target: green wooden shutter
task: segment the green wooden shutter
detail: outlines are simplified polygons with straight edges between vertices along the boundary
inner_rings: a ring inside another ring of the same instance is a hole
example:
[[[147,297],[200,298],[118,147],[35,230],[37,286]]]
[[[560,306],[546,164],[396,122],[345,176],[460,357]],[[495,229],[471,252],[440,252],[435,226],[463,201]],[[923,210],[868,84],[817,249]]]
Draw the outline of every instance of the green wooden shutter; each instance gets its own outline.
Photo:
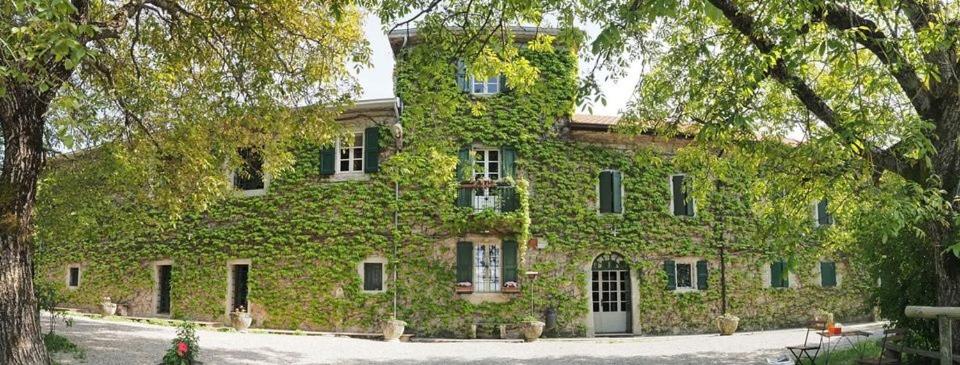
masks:
[[[320,174],[329,176],[335,174],[335,166],[336,162],[335,149],[336,148],[331,147],[325,148],[320,151]]]
[[[697,274],[697,289],[702,290],[708,289],[708,279],[709,277],[708,264],[706,260],[701,260],[696,262]]]
[[[512,212],[516,211],[519,207],[519,200],[516,187],[512,186],[501,186],[503,187],[498,187],[500,195],[501,203],[500,211],[505,213]]]
[[[689,193],[692,188],[692,179],[688,177],[684,176],[682,180],[683,180],[683,202],[686,215],[691,217],[694,216],[694,204],[692,196],[691,197]]]
[[[667,290],[676,290],[676,265],[675,261],[671,260],[666,260],[663,264],[664,270],[666,274],[667,278]]]
[[[502,92],[506,92],[510,90],[507,85],[507,80],[506,76],[501,74],[499,79],[500,85],[500,91]]]
[[[786,263],[784,260],[780,260],[771,264],[771,287],[780,288],[785,288],[789,287],[789,273],[787,269]]]
[[[817,219],[819,225],[828,225],[832,223],[832,220],[827,210],[828,204],[827,199],[823,199],[818,202],[817,207]]]
[[[504,283],[510,281],[518,282],[518,277],[517,273],[518,265],[518,243],[514,240],[504,240],[502,243],[502,253],[503,273],[502,275]]]
[[[456,173],[457,182],[461,181],[472,180],[472,176],[466,176],[469,165],[471,163],[470,152],[470,147],[464,146],[459,150],[458,155],[458,163]]]
[[[461,241],[457,243],[456,250],[456,276],[457,282],[473,282],[473,243],[468,241]]]
[[[613,194],[612,190],[613,184],[613,174],[609,171],[602,171],[599,176],[599,209],[600,213],[611,213],[613,210]]]
[[[502,160],[500,173],[502,178],[515,177],[515,166],[516,152],[514,148],[509,146],[501,146],[501,156]]]
[[[462,60],[458,60],[456,66],[456,82],[459,90],[463,92],[469,92],[470,88],[469,81],[467,77],[466,70],[465,62]]]
[[[474,192],[473,188],[467,187],[461,187],[457,189],[458,195],[457,193],[456,207],[464,207],[469,208],[473,206],[473,192]]]
[[[380,150],[379,145],[379,127],[370,127],[365,129],[364,134],[364,173],[374,173],[379,171],[379,154]]]
[[[676,216],[680,216],[685,214],[686,210],[684,204],[685,200],[683,190],[683,175],[676,175],[672,176],[673,208],[673,214]]]
[[[622,177],[621,172],[617,171],[610,172],[612,176],[611,187],[612,196],[611,205],[611,211],[614,213],[622,213],[623,209],[622,204],[623,204],[622,199]]]
[[[821,283],[822,287],[837,287],[836,264],[837,263],[825,261],[820,263],[821,265]]]

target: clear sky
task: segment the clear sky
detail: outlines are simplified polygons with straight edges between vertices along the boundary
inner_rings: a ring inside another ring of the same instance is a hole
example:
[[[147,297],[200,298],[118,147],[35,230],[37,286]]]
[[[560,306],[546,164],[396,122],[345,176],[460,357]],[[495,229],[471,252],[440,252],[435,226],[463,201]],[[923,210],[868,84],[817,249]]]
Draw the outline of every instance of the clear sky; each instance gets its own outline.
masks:
[[[372,67],[361,71],[357,76],[361,85],[364,89],[362,99],[373,99],[394,97],[392,77],[394,64],[392,52],[381,22],[376,16],[368,15],[365,21],[364,29],[372,50]],[[639,67],[634,67],[625,78],[615,81],[606,81],[601,84],[607,99],[607,105],[593,104],[593,114],[600,115],[616,115],[625,106],[632,94],[639,77]],[[598,32],[597,27],[588,26],[583,27],[591,37]],[[587,69],[587,65],[581,63],[581,70]],[[579,108],[577,113],[588,113]]]

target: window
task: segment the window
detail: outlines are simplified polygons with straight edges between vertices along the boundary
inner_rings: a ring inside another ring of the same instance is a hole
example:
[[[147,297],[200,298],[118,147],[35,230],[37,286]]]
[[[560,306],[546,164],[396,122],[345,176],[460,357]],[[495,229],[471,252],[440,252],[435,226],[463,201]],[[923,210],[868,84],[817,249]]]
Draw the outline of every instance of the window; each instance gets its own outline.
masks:
[[[770,264],[770,287],[775,288],[789,288],[790,286],[789,278],[790,274],[785,261],[781,260]]]
[[[337,172],[364,172],[364,133],[360,132],[353,135],[352,143],[348,145],[342,141],[338,142],[337,146],[338,150],[337,155]]]
[[[500,177],[500,153],[499,149],[476,149],[474,152],[474,180],[484,180],[497,181]]]
[[[471,93],[475,95],[491,95],[499,93],[501,88],[500,85],[500,76],[498,75],[483,79],[472,76],[470,77]]]
[[[79,287],[80,283],[80,267],[75,265],[68,267],[68,272],[67,283],[68,288],[75,289]]]
[[[252,148],[243,148],[238,150],[241,160],[241,167],[236,170],[233,175],[233,181],[234,187],[240,190],[259,190],[265,188],[264,176],[262,171],[263,163],[262,157],[259,152]]]
[[[501,256],[500,245],[493,243],[485,243],[476,245],[474,249],[474,292],[499,292],[501,287]]]
[[[383,279],[383,263],[377,262],[365,262],[363,265],[363,291],[372,291],[379,292],[384,290]]]
[[[689,195],[691,180],[692,179],[683,174],[672,175],[670,179],[671,203],[670,209],[674,216],[695,216],[695,204],[693,200]]]
[[[459,241],[456,246],[456,274],[458,293],[485,292],[500,292],[503,283],[511,282],[518,283],[518,245],[516,241],[508,239],[498,243],[485,242],[476,244],[468,241]]]
[[[600,213],[613,213],[617,214],[622,213],[622,195],[623,191],[622,184],[622,174],[618,171],[610,170],[608,171],[602,171],[599,176],[598,199],[599,200],[598,207]]]
[[[667,276],[667,290],[684,291],[707,290],[708,286],[708,278],[709,272],[707,260],[687,259],[679,259],[677,260],[668,260],[664,262],[664,269]]]
[[[474,179],[478,181],[497,181],[500,177],[500,149],[479,149],[474,151]],[[490,187],[477,188],[473,192],[473,207],[478,210],[492,209],[496,209],[498,205],[498,189]]]
[[[837,287],[838,283],[837,276],[836,263],[832,261],[821,261],[820,266],[821,286],[827,288]]]
[[[156,313],[159,314],[170,314],[170,307],[172,271],[172,265],[166,264],[156,266],[157,290]]]
[[[379,171],[380,139],[380,129],[377,125],[365,128],[361,131],[357,131],[349,135],[346,140],[338,140],[333,146],[322,148],[320,152],[320,175],[328,177],[342,174],[343,178],[349,179],[362,177],[364,173],[375,173]]]
[[[814,209],[814,215],[815,221],[817,226],[831,225],[833,222],[833,218],[830,214],[828,210],[828,199],[824,199],[817,202]]]

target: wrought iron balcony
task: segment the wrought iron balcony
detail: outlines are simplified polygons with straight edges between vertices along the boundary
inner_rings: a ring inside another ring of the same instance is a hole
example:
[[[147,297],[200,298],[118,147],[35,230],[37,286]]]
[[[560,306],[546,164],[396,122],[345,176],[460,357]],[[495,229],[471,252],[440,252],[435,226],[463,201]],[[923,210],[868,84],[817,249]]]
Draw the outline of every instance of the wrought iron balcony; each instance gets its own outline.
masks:
[[[459,188],[456,202],[458,207],[472,208],[474,212],[491,211],[502,213],[507,213],[516,211],[519,207],[519,200],[516,187],[511,185],[489,181],[480,181],[476,182],[463,183]]]

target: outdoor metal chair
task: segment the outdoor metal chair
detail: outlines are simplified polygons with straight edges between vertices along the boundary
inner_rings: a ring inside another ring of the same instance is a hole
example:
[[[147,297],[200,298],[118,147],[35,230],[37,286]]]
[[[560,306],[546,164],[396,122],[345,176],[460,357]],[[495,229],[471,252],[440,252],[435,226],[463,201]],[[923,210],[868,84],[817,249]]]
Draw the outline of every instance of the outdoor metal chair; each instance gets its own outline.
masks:
[[[803,355],[810,360],[810,364],[814,364],[818,355],[823,342],[823,337],[818,335],[819,339],[815,343],[811,341],[810,337],[811,333],[817,334],[822,331],[826,331],[826,321],[816,320],[807,323],[804,341],[802,345],[790,346],[786,347],[794,357],[798,365],[801,363]]]
[[[884,331],[884,337],[881,343],[881,350],[879,358],[867,358],[855,360],[857,364],[868,365],[898,365],[902,363],[902,358],[904,342],[904,338],[906,330],[902,328],[897,328],[893,329],[888,329]]]

